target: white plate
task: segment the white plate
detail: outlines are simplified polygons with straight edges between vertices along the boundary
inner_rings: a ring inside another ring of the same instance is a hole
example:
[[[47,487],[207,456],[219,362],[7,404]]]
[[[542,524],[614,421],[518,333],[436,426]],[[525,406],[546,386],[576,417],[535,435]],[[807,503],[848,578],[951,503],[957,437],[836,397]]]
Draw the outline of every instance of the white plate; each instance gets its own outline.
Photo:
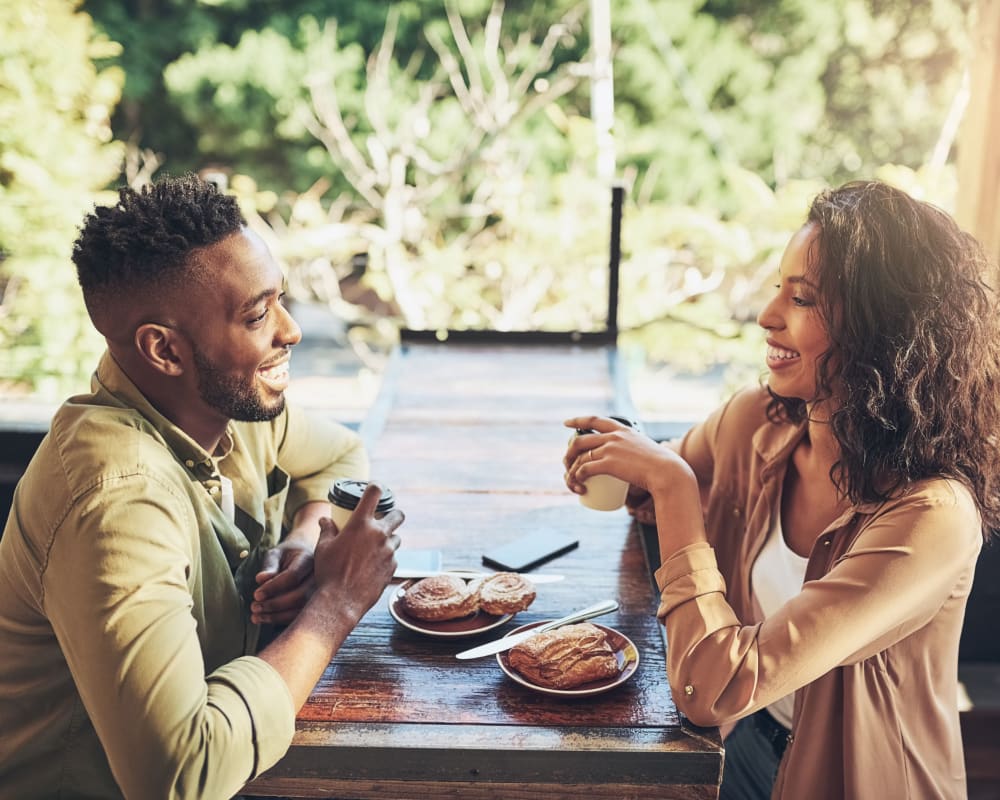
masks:
[[[421,620],[409,614],[401,601],[407,589],[418,581],[410,580],[400,585],[390,596],[388,607],[390,613],[398,623],[411,630],[428,636],[453,638],[473,636],[498,627],[512,619],[515,615],[511,613],[500,615],[492,615],[480,610],[468,616],[451,620],[433,621]]]
[[[505,674],[518,683],[532,690],[549,695],[567,697],[578,697],[594,695],[608,691],[624,683],[637,671],[639,663],[639,654],[635,645],[628,637],[616,630],[596,623],[589,622],[607,633],[607,639],[619,664],[619,675],[581,685],[571,689],[558,689],[540,686],[510,667],[508,659],[508,651],[504,651],[496,655],[497,662]],[[545,623],[547,621],[543,620],[521,626],[505,635],[510,636]]]

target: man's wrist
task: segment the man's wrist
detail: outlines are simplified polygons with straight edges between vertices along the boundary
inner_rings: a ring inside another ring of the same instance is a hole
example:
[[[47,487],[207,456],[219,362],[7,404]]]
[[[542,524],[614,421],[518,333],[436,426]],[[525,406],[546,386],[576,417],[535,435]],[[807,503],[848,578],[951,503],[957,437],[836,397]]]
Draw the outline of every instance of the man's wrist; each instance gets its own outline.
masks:
[[[311,608],[315,607],[324,618],[332,623],[345,625],[348,631],[352,630],[358,623],[367,611],[367,608],[362,608],[358,606],[354,599],[342,591],[340,587],[331,585],[328,581],[325,585],[318,585],[306,607]]]

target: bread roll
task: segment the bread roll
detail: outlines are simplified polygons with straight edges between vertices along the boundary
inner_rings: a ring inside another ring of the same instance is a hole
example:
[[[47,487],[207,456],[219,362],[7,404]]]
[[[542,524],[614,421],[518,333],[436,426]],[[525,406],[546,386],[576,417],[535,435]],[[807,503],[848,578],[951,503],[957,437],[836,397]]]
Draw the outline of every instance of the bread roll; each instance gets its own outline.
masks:
[[[536,597],[535,587],[529,579],[517,573],[502,572],[485,577],[474,582],[472,588],[478,592],[480,609],[489,614],[498,615],[514,613],[527,609]]]
[[[617,657],[608,642],[604,631],[591,623],[584,622],[565,626],[536,635],[510,649],[508,653],[508,663],[511,668],[538,686],[557,689],[571,689],[590,682],[617,676],[620,672]]]
[[[415,618],[426,621],[442,621],[461,618],[475,613],[479,606],[478,594],[460,577],[445,574],[425,578],[411,585],[402,596],[401,602],[406,611]]]

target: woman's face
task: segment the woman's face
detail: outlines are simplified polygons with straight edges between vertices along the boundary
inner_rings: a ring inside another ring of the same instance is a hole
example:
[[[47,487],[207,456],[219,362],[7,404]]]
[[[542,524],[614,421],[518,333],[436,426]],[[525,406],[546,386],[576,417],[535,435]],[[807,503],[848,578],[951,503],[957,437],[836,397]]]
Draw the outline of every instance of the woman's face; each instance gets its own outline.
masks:
[[[758,322],[767,332],[767,352],[766,361],[769,371],[768,385],[778,395],[810,402],[818,399],[817,368],[820,359],[829,349],[831,344],[827,326],[819,311],[816,283],[811,278],[807,258],[809,250],[818,233],[818,227],[810,222],[793,235],[781,260],[776,294],[758,315]]]

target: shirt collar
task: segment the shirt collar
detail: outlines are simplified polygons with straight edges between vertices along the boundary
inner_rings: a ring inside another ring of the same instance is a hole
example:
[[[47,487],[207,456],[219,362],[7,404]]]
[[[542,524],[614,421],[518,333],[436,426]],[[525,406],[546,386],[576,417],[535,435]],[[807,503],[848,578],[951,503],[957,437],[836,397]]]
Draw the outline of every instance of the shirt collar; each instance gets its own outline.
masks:
[[[128,377],[109,352],[105,352],[92,379],[92,391],[96,394],[103,393],[111,395],[119,404],[135,410],[145,418],[160,435],[173,453],[190,469],[201,477],[201,472],[207,469],[210,474],[215,471],[212,456],[193,439],[156,409]],[[233,449],[233,438],[230,423],[217,449],[216,460],[224,459]]]
[[[793,450],[805,435],[808,423],[804,420],[799,423],[772,423],[761,426],[754,434],[752,442],[756,452],[764,465],[765,476],[782,466],[782,475]],[[883,504],[880,502],[867,502],[850,506],[830,527],[838,527],[847,523],[854,514],[868,515],[873,513]]]

